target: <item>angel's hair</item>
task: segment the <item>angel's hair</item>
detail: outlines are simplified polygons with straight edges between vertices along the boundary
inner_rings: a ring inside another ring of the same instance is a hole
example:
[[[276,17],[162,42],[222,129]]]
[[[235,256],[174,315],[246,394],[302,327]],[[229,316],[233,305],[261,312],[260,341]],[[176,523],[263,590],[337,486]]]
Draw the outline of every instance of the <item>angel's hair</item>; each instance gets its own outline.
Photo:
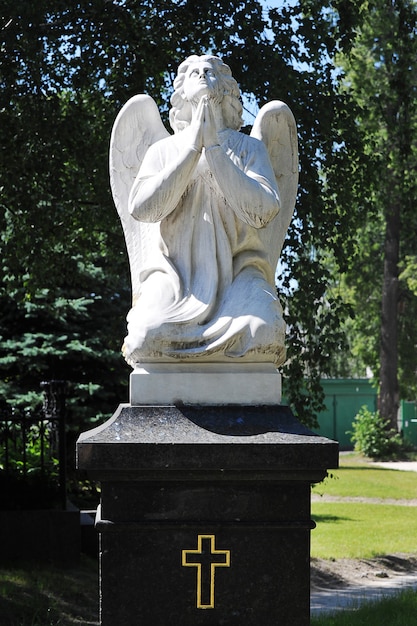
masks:
[[[191,64],[201,61],[206,61],[211,63],[219,79],[224,94],[222,104],[224,118],[228,128],[235,130],[239,130],[243,124],[242,115],[242,105],[240,99],[240,90],[237,82],[233,77],[230,68],[218,57],[210,55],[192,55],[180,64],[174,83],[174,92],[171,97],[170,124],[175,132],[181,131],[190,124],[192,113],[191,104],[185,99],[183,87],[185,76],[188,69]]]

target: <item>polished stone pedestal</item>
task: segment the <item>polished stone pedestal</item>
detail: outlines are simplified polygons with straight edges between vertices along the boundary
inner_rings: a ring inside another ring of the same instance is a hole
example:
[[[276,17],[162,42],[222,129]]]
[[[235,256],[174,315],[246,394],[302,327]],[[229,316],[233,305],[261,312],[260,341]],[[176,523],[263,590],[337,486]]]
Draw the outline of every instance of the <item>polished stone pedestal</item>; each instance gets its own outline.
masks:
[[[78,467],[88,472],[91,478],[101,481],[102,493],[96,524],[100,534],[101,626],[148,626],[307,626],[310,622],[309,593],[310,530],[315,526],[310,517],[310,485],[324,478],[327,469],[337,467],[338,444],[313,434],[297,422],[288,408],[281,406],[140,406],[122,405],[107,423],[82,435],[77,443]]]

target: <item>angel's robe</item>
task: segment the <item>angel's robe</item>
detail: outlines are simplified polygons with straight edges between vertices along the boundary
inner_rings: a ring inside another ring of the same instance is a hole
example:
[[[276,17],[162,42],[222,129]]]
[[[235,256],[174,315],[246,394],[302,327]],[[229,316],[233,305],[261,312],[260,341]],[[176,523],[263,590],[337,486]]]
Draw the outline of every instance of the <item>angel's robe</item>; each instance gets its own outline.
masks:
[[[203,151],[201,158],[192,153],[186,130],[158,142],[149,148],[130,193],[129,212],[141,223],[141,242],[140,291],[128,315],[128,334],[122,347],[126,359],[133,367],[136,363],[180,361],[209,361],[270,362],[281,365],[285,358],[285,325],[274,283],[275,268],[271,267],[262,235],[279,211],[279,193],[267,151],[262,142],[233,130],[219,132],[220,145]],[[194,163],[190,176],[190,162]]]

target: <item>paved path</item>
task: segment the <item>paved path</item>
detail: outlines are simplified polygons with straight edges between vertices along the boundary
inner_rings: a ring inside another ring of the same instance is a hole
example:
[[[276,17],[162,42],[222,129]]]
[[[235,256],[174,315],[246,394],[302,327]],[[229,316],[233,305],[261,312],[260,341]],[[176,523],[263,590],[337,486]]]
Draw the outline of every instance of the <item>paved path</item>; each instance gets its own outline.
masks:
[[[362,497],[362,496],[355,497],[343,496],[321,495],[312,493],[311,498],[311,502],[341,503],[357,503],[376,504],[385,505],[408,506],[412,506],[417,507],[417,499],[405,499],[383,498]]]
[[[373,463],[377,466],[389,469],[405,471],[412,471],[417,472],[417,462],[409,462],[394,461],[390,462],[379,462]]]
[[[310,605],[311,609],[311,616],[323,613],[332,613],[349,608],[357,608],[360,604],[370,601],[376,601],[399,592],[405,589],[413,589],[417,590],[417,573],[412,575],[403,575],[392,578],[383,582],[377,582],[358,587],[349,587],[322,591],[312,592]]]

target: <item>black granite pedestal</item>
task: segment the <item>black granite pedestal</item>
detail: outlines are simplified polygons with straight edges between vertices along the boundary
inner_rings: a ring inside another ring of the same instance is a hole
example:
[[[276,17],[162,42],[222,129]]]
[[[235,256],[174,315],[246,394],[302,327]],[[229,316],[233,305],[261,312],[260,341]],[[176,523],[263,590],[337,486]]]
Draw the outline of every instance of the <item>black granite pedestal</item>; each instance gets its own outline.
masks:
[[[310,485],[324,478],[327,469],[338,466],[338,443],[315,435],[297,422],[288,408],[281,406],[233,406],[133,407],[123,404],[106,424],[82,435],[77,443],[78,467],[88,472],[91,478],[101,481],[101,503],[96,522],[100,537],[101,626],[305,626],[309,625],[310,531],[315,526],[310,517]]]

